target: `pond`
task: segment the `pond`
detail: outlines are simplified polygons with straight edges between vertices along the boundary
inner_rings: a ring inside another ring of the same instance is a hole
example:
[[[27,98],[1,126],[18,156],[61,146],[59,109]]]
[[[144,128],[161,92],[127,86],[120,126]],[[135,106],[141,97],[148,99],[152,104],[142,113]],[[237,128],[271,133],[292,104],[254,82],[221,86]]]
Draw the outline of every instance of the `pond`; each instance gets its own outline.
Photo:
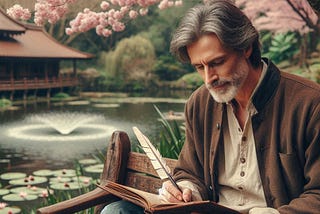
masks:
[[[170,111],[179,112],[183,112],[185,102],[190,93],[185,93],[182,97],[176,98],[125,97],[113,98],[76,99],[62,102],[60,101],[22,103],[17,109],[4,111],[0,112],[0,174],[8,174],[9,172],[20,173],[25,173],[25,175],[34,175],[36,171],[47,170],[56,170],[73,169],[76,161],[90,159],[97,155],[105,152],[108,144],[109,139],[113,131],[120,130],[127,132],[133,144],[137,142],[132,130],[132,126],[136,126],[142,131],[153,141],[157,141],[162,125],[158,120],[159,116],[154,107],[157,106],[163,114]],[[2,179],[0,181],[4,189],[8,183]],[[12,201],[8,204],[12,205]]]

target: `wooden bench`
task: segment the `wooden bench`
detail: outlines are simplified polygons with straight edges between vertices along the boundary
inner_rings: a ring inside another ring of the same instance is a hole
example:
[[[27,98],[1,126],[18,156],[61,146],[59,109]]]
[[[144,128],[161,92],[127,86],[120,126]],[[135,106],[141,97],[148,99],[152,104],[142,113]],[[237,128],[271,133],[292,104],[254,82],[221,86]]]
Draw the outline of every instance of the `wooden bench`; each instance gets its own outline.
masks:
[[[131,152],[131,144],[128,136],[125,132],[119,131],[115,131],[112,135],[109,143],[103,170],[101,177],[101,183],[102,185],[108,180],[116,182],[139,189],[150,192],[157,193],[162,184],[151,164],[151,163],[146,155],[141,153]],[[119,200],[118,198],[99,188],[96,188],[89,192],[71,199],[49,206],[38,209],[36,214],[42,214],[73,213],[93,207],[95,207],[95,213],[99,213],[105,205],[114,201]],[[174,159],[165,159],[169,167],[173,168],[176,162]]]

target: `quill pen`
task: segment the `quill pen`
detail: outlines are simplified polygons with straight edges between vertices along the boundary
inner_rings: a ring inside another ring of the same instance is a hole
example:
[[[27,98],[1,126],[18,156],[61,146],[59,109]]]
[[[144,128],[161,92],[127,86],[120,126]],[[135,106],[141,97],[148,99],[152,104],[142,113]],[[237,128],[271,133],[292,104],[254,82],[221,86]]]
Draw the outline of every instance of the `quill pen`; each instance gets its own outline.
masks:
[[[146,136],[142,134],[142,133],[137,127],[133,127],[134,134],[135,134],[142,148],[150,160],[154,169],[155,169],[161,180],[169,179],[174,186],[181,192],[183,192],[182,191],[174,180],[170,173],[170,169],[165,162],[160,153],[152,144]]]

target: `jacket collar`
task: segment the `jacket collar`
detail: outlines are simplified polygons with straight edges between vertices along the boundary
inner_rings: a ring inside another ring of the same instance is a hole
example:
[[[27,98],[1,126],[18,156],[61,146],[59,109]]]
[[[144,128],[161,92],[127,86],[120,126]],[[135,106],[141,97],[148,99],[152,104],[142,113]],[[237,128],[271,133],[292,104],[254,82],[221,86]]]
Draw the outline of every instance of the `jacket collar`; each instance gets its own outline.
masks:
[[[252,98],[252,101],[255,107],[258,111],[259,112],[271,99],[274,95],[278,87],[280,80],[280,72],[278,68],[268,59],[266,58],[261,59],[267,64],[267,71],[264,78],[261,83],[260,86],[255,93]]]

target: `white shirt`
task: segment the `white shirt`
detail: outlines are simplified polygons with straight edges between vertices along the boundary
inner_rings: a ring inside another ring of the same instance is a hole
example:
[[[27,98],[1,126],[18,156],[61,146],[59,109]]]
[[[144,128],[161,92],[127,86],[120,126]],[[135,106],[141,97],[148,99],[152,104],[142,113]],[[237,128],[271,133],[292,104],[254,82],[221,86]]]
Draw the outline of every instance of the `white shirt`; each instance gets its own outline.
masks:
[[[264,194],[260,176],[256,153],[255,143],[252,126],[252,116],[256,114],[257,110],[252,103],[251,96],[247,108],[248,115],[243,130],[242,130],[234,113],[232,104],[227,102],[227,121],[224,121],[223,131],[224,139],[224,155],[220,155],[219,166],[219,176],[218,180],[219,186],[219,204],[232,208],[243,213],[248,213],[251,208],[258,207],[267,207],[265,196]],[[265,63],[263,63],[262,73],[258,83],[252,95],[255,93],[265,75],[267,67]]]

